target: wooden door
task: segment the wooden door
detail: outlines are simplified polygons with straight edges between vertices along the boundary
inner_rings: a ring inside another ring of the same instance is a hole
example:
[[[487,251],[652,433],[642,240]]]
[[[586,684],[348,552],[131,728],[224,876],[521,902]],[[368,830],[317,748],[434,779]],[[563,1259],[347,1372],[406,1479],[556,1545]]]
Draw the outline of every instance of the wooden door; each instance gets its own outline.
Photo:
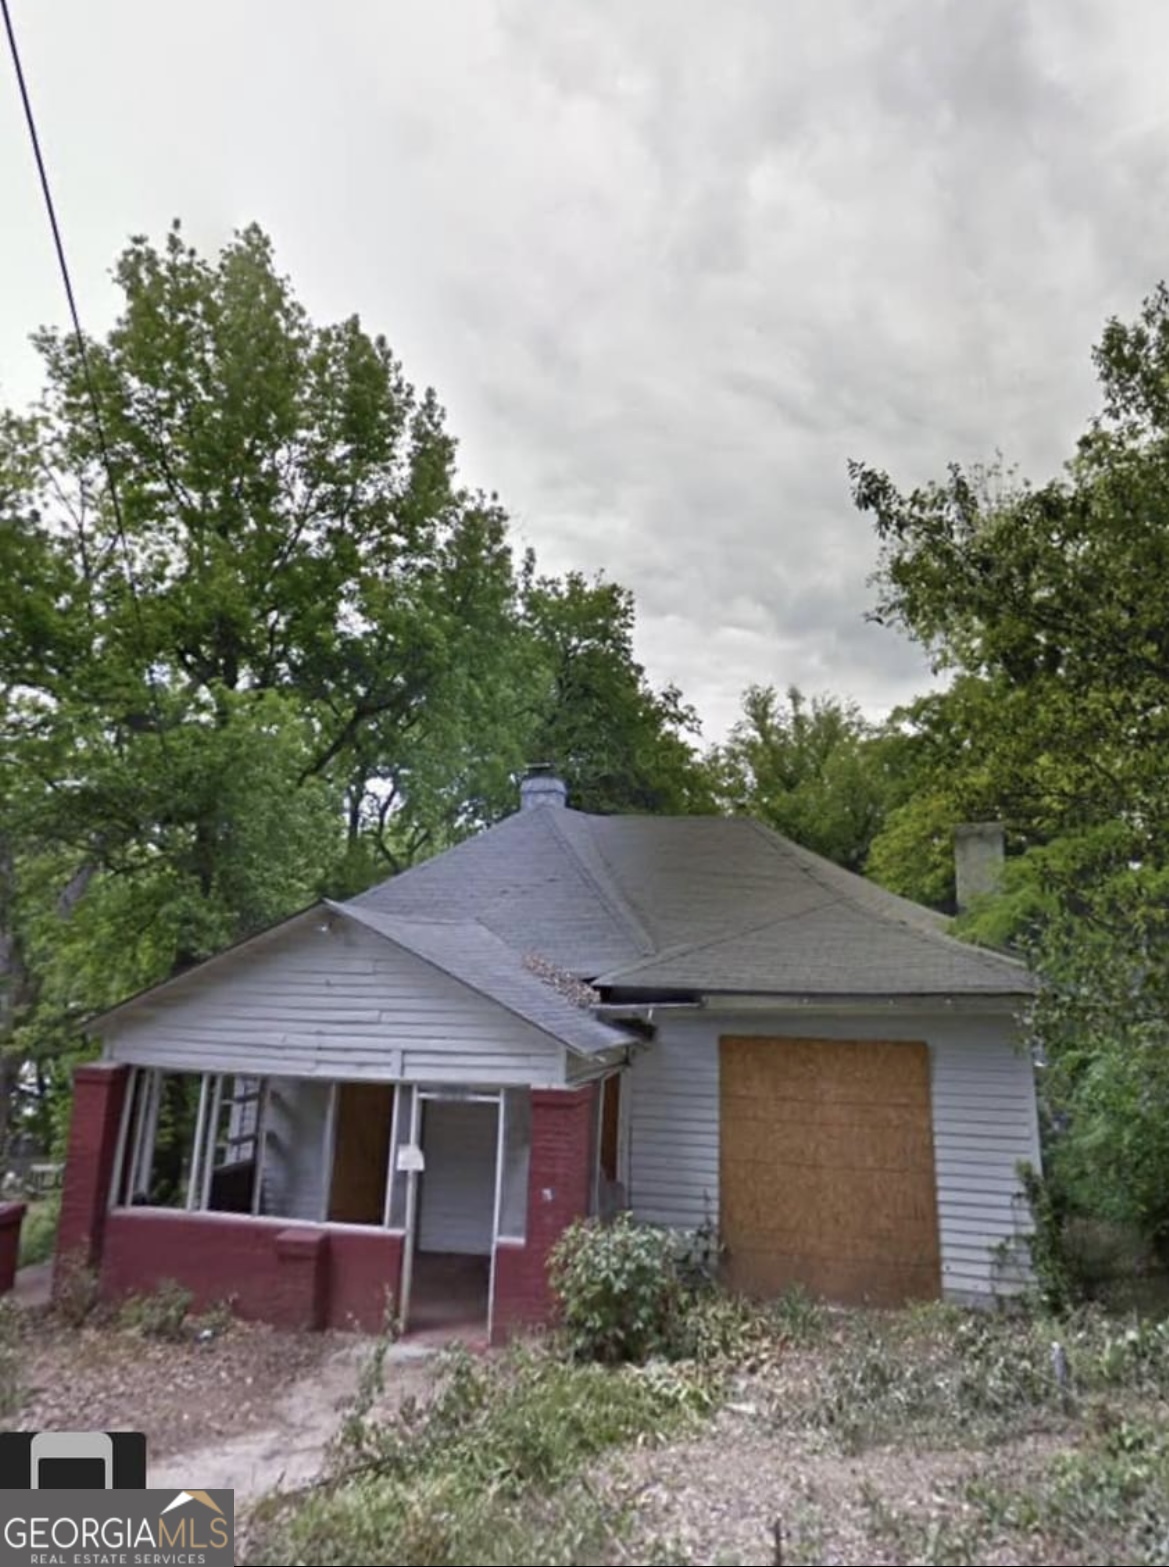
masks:
[[[332,1176],[328,1213],[330,1221],[379,1225],[383,1223],[394,1095],[393,1084],[352,1082],[338,1084]]]

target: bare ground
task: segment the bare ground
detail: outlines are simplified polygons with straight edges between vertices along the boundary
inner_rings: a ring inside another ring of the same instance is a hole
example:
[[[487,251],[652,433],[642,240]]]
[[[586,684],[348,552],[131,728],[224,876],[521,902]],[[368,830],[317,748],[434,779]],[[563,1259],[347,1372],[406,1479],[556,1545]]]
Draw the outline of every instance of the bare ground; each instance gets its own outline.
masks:
[[[263,1493],[305,1485],[321,1472],[326,1450],[355,1394],[373,1341],[356,1335],[281,1332],[262,1325],[237,1322],[201,1341],[192,1335],[178,1342],[155,1340],[109,1322],[70,1328],[44,1309],[22,1313],[21,1425],[62,1430],[133,1429],[146,1432],[150,1485],[235,1489],[237,1513]],[[426,1392],[429,1358],[403,1348],[392,1349],[386,1369],[386,1405]]]
[[[612,1563],[798,1564],[1005,1563],[1074,1563],[1133,1559],[1109,1554],[1106,1534],[1072,1554],[1066,1541],[986,1518],[969,1500],[981,1487],[1008,1493],[1038,1481],[1057,1457],[1092,1444],[1102,1418],[1146,1420],[1165,1430],[1166,1404],[1124,1393],[1080,1408],[1074,1420],[1055,1412],[1022,1434],[1008,1423],[989,1441],[977,1441],[956,1409],[944,1430],[906,1423],[894,1444],[862,1441],[853,1453],[838,1432],[799,1417],[799,1406],[815,1407],[818,1378],[847,1351],[848,1322],[837,1333],[739,1375],[729,1402],[690,1439],[640,1447],[610,1456],[586,1482],[623,1525],[613,1533]],[[24,1402],[19,1421],[29,1427],[143,1429],[148,1435],[151,1485],[234,1489],[244,1534],[249,1505],[267,1492],[307,1488],[325,1468],[327,1450],[355,1393],[373,1341],[350,1335],[285,1333],[237,1323],[204,1341],[158,1342],[115,1323],[70,1330],[44,1311],[22,1312]],[[424,1400],[434,1379],[433,1360],[415,1348],[395,1345],[387,1358],[381,1414],[409,1396]],[[899,1344],[900,1354],[912,1357],[917,1341]]]
[[[768,1433],[751,1413],[724,1411],[700,1439],[625,1455],[604,1482],[609,1496],[633,1521],[625,1561],[668,1560],[675,1563],[744,1564],[775,1564],[777,1527],[783,1563],[896,1565],[907,1561],[900,1524],[909,1517],[921,1526],[928,1539],[931,1525],[961,1526],[961,1495],[970,1480],[1014,1479],[1043,1463],[1059,1445],[1055,1438],[1031,1438],[999,1448],[994,1454],[874,1449],[851,1458],[820,1450],[815,1440],[792,1432]],[[1047,1555],[1020,1556],[1016,1544],[977,1557],[987,1564],[1051,1560]]]

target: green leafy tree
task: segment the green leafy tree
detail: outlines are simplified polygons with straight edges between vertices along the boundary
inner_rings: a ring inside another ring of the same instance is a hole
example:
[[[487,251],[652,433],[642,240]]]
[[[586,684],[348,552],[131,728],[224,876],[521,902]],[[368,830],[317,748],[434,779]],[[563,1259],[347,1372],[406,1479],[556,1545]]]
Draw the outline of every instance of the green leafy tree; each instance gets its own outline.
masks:
[[[954,676],[950,689],[918,705],[916,744],[919,790],[874,843],[872,864],[879,873],[901,882],[915,855],[928,865],[941,824],[975,812],[1006,820],[1014,851],[1003,896],[973,914],[965,928],[980,939],[1025,941],[1046,983],[1032,1025],[1047,1062],[1042,1077],[1053,1129],[1048,1165],[1083,1210],[1137,1224],[1166,1253],[1169,1234],[1169,1008],[1169,571],[1169,292],[1162,284],[1131,323],[1110,320],[1094,355],[1103,402],[1062,475],[1041,487],[1020,482],[1000,468],[969,474],[954,466],[945,480],[903,495],[885,474],[858,464],[852,470],[856,503],[873,517],[883,547],[876,617],[907,632],[930,651],[937,670]]]
[[[108,336],[86,344],[99,424],[77,342],[49,330],[37,334],[46,388],[31,411],[0,413],[0,1071],[6,1106],[24,1083],[42,1100],[75,1044],[78,1021],[130,991],[175,972],[328,892],[351,893],[514,808],[514,780],[527,760],[551,758],[565,769],[576,803],[591,809],[691,809],[703,779],[688,739],[697,722],[676,691],[654,692],[632,654],[633,598],[615,585],[537,578],[530,558],[517,571],[500,502],[459,483],[454,442],[434,393],[414,390],[386,342],[353,319],[322,326],[310,321],[260,229],[247,227],[211,259],[187,244],[176,224],[161,246],[135,238],[114,267],[124,306]]]
[[[174,228],[161,248],[135,239],[115,267],[125,306],[108,337],[87,347],[119,509],[115,510],[76,342],[51,332],[38,333],[46,390],[30,413],[0,415],[0,690],[5,696],[0,748],[0,839],[5,844],[0,949],[11,1078],[91,1009],[192,962],[308,902],[325,886],[345,890],[423,850],[457,812],[449,779],[471,780],[482,757],[519,756],[512,679],[518,591],[501,507],[457,484],[454,446],[433,393],[416,394],[383,339],[367,335],[355,319],[320,328],[309,321],[259,229],[245,229],[212,261],[199,256]]]
[[[571,803],[578,809],[596,813],[689,814],[713,809],[707,778],[690,738],[699,732],[697,716],[674,686],[655,692],[633,652],[635,609],[632,593],[617,584],[571,572],[564,579],[531,578],[524,597],[524,621],[532,660],[533,694],[525,737],[529,760],[554,763],[567,783]]]
[[[801,844],[859,873],[865,868],[872,842],[900,789],[898,752],[879,727],[868,722],[855,704],[831,696],[813,697],[810,703],[796,687],[789,688],[784,699],[773,687],[751,686],[743,696],[743,712],[723,745],[712,750],[708,760],[719,805],[726,811],[753,816]]]

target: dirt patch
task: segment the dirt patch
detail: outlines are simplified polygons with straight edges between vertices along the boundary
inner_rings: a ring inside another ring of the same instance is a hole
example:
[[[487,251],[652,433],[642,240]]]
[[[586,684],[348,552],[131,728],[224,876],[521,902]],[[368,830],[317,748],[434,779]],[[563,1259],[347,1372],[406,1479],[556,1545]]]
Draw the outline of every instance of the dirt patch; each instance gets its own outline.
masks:
[[[907,1519],[928,1536],[932,1524],[952,1530],[962,1511],[961,1497],[969,1483],[1009,1475],[1014,1479],[1043,1463],[1053,1449],[1053,1438],[1028,1439],[989,1456],[968,1452],[918,1452],[874,1450],[850,1458],[823,1451],[814,1438],[795,1433],[769,1431],[754,1410],[723,1411],[707,1434],[695,1441],[625,1455],[605,1480],[605,1490],[623,1514],[636,1520],[627,1548],[629,1561],[659,1559],[664,1547],[671,1562],[772,1565],[778,1526],[785,1564],[895,1564],[910,1560],[903,1535]],[[980,1562],[1020,1562],[1027,1559],[1011,1552],[978,1556]]]
[[[152,1460],[271,1423],[274,1404],[288,1388],[315,1374],[337,1351],[337,1341],[330,1335],[281,1333],[265,1326],[239,1323],[201,1342],[192,1338],[176,1343],[153,1340],[109,1324],[71,1329],[57,1322],[50,1313],[30,1313],[20,1332],[24,1357],[21,1421],[28,1427],[68,1430],[136,1429],[145,1431]]]

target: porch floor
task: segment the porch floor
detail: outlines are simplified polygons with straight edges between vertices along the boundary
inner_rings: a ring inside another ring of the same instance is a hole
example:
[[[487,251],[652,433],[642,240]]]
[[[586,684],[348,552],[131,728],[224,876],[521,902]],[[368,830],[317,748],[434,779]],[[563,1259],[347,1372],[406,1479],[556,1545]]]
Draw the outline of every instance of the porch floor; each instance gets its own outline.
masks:
[[[490,1258],[483,1256],[419,1251],[415,1253],[407,1334],[409,1338],[438,1342],[458,1338],[470,1341],[486,1337],[490,1272]]]

